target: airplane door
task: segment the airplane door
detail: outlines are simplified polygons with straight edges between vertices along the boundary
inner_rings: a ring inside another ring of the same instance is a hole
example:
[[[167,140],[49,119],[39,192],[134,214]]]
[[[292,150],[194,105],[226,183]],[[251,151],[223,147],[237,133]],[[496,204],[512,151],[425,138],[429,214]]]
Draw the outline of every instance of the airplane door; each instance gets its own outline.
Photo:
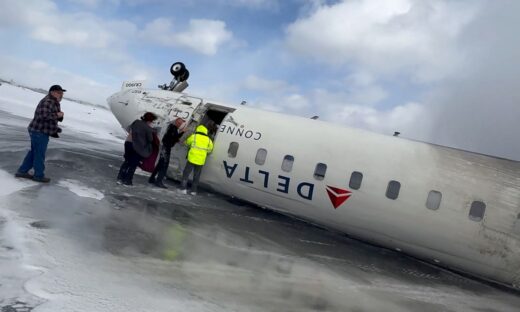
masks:
[[[159,130],[159,137],[162,138],[166,132],[169,123],[173,121],[178,118],[181,118],[187,122],[191,121],[194,115],[194,111],[198,108],[202,101],[202,99],[183,95],[174,100],[173,104],[169,105],[167,109],[165,109],[165,113],[161,114],[164,117],[159,122],[157,126]]]
[[[196,108],[199,106],[202,101],[200,98],[190,97],[191,96],[182,95],[181,97],[177,98],[175,102],[168,113],[168,118],[171,122],[177,118],[181,118],[186,121],[190,121]]]
[[[171,177],[175,179],[180,180],[182,176],[182,172],[186,163],[186,157],[188,149],[183,143],[186,138],[195,131],[195,127],[199,124],[203,124],[208,127],[210,138],[211,136],[216,145],[216,135],[218,127],[228,113],[233,111],[236,109],[209,103],[205,103],[193,108],[190,112],[190,119],[186,121],[189,122],[185,133],[181,138],[180,142],[173,147],[170,159],[170,164],[168,174]]]

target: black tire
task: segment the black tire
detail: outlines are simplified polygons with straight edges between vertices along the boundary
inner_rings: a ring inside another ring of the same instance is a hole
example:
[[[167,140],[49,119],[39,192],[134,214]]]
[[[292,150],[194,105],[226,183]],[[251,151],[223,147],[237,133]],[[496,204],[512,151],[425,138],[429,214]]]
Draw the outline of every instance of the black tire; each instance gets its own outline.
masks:
[[[186,68],[183,73],[177,77],[177,80],[181,82],[186,81],[189,77],[189,72]]]
[[[186,69],[185,65],[181,62],[176,62],[171,65],[170,70],[171,74],[176,78],[180,76]]]

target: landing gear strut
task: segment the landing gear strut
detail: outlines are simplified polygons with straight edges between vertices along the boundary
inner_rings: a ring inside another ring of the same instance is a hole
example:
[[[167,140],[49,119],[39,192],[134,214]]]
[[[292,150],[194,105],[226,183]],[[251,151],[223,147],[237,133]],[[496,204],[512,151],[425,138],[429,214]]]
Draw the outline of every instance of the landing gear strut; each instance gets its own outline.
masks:
[[[170,70],[171,75],[172,74],[173,78],[169,85],[166,84],[160,85],[157,87],[163,90],[167,90],[172,91],[181,92],[188,87],[187,79],[189,78],[189,72],[185,66],[183,62],[176,62],[171,65]]]

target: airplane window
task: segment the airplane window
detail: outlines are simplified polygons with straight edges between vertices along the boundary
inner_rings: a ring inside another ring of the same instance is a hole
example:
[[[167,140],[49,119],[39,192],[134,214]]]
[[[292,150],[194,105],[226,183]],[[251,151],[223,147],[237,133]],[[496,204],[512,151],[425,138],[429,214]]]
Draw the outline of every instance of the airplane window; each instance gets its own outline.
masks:
[[[470,211],[469,214],[469,218],[474,221],[478,222],[482,220],[485,212],[486,206],[482,201],[474,201],[471,205]]]
[[[355,171],[353,172],[352,172],[349,184],[349,188],[357,190],[361,187],[361,183],[363,178],[363,174],[359,172]]]
[[[239,145],[237,142],[231,142],[228,149],[228,155],[230,158],[234,158],[236,157]]]
[[[431,191],[430,191],[427,198],[426,205],[427,208],[432,210],[436,210],[440,207],[440,203],[442,198],[442,194],[440,192],[433,190]]]
[[[327,168],[327,165],[322,163],[318,163],[316,166],[314,174],[314,178],[318,180],[322,180],[324,179]]]
[[[290,155],[286,155],[283,160],[282,164],[281,169],[286,172],[290,172],[292,169],[293,164],[294,160],[294,157]]]
[[[386,197],[393,200],[397,199],[398,195],[399,195],[400,187],[401,186],[399,182],[393,180],[389,182],[386,192]]]
[[[262,148],[258,149],[255,159],[255,163],[259,165],[263,165],[265,162],[267,154],[267,150]]]

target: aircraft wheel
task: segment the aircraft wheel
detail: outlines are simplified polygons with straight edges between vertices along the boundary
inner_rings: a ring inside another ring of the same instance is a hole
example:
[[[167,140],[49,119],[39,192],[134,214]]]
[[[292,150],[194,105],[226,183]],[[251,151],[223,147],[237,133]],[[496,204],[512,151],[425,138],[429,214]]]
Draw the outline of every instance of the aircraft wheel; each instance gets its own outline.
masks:
[[[186,69],[185,65],[181,62],[176,62],[172,64],[170,70],[171,74],[176,78],[180,76]]]
[[[189,72],[186,68],[182,74],[178,76],[177,80],[181,82],[186,81],[189,77]]]

